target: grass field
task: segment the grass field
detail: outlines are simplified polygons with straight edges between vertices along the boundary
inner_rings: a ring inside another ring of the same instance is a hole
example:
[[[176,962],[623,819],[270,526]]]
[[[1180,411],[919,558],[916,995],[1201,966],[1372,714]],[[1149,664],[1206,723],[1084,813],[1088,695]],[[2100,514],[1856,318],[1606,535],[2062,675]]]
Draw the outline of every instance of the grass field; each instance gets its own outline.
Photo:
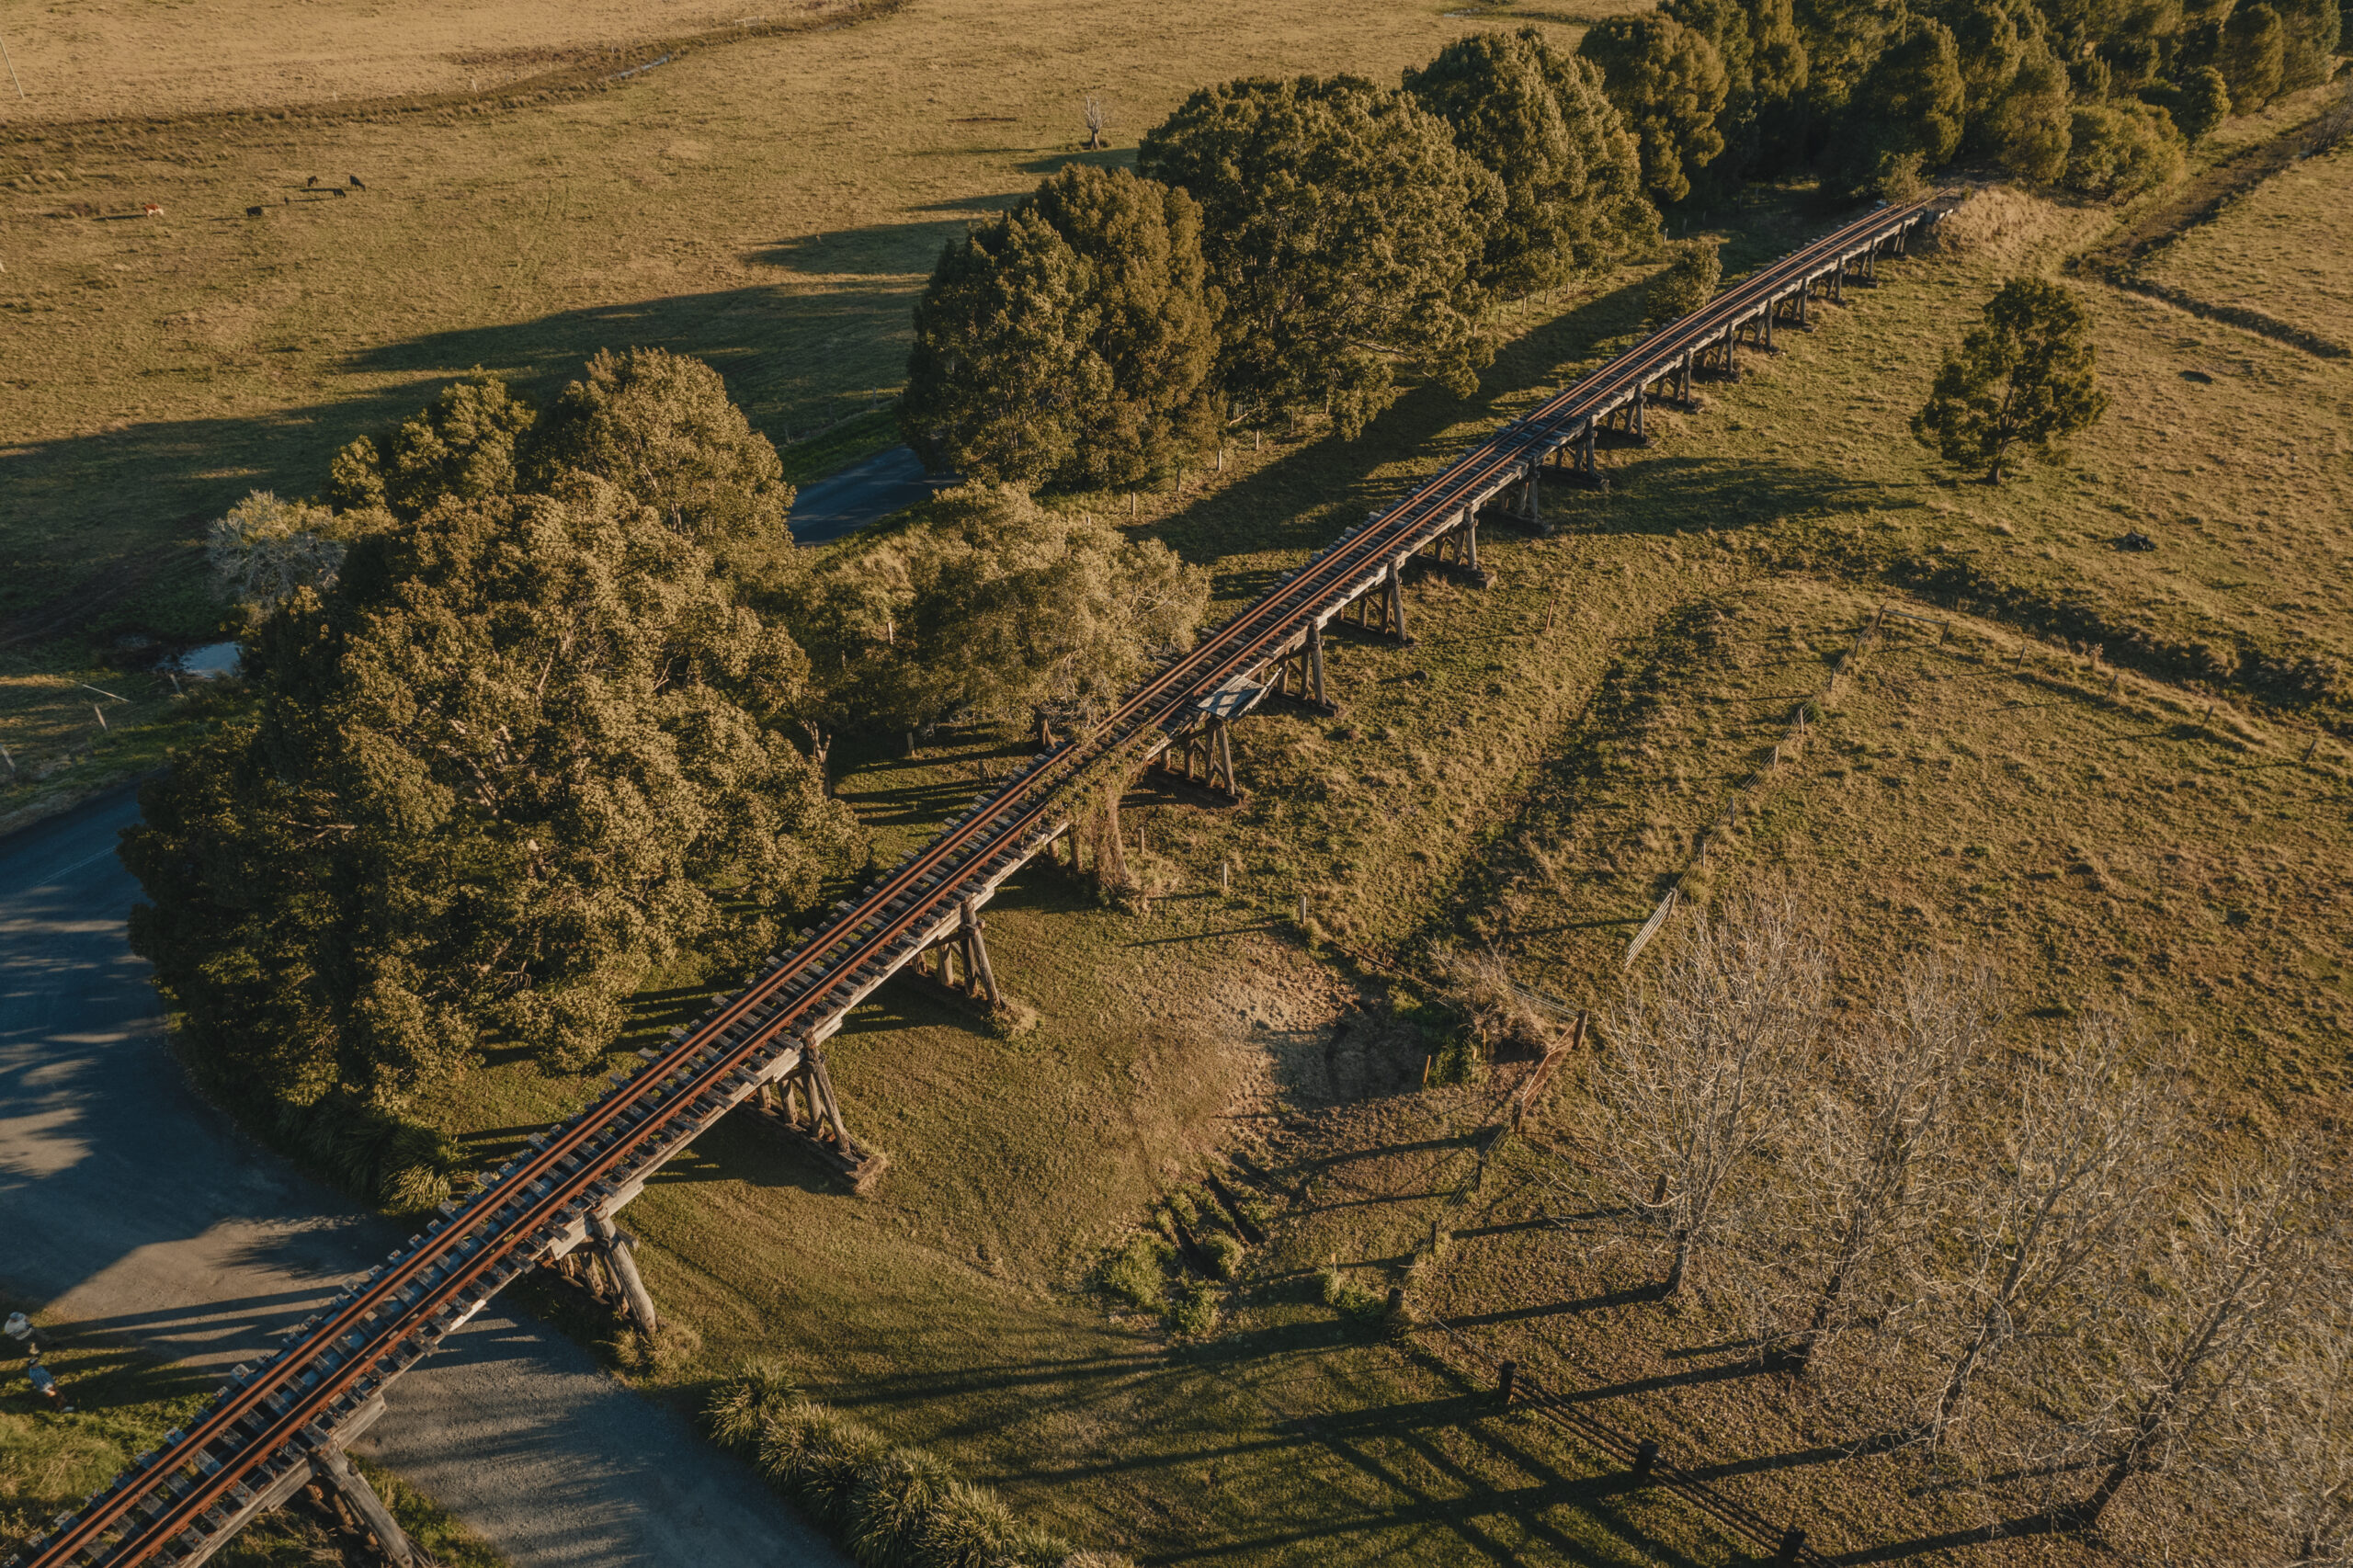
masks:
[[[9,50],[26,93],[11,118],[49,121],[182,116],[205,111],[329,106],[341,99],[485,88],[544,70],[549,64],[646,39],[699,31],[737,20],[744,7],[668,1],[651,8],[617,0],[518,0],[490,8],[446,0],[416,0],[391,9],[347,0],[242,0],[233,8],[122,7],[94,0],[63,0],[10,27]]]
[[[2154,280],[2213,302],[2248,307],[2339,344],[2353,343],[2353,280],[2346,276],[2344,212],[2353,208],[2353,149],[2341,147],[2332,153],[2308,160],[2272,178],[2217,220],[2198,229],[2165,252],[2147,271]]]

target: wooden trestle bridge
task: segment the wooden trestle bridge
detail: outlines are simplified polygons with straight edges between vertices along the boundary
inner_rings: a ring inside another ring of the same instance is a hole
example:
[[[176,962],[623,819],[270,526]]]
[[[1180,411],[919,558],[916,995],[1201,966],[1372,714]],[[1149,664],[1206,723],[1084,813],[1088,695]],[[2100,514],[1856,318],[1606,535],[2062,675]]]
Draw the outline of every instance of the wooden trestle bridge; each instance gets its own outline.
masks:
[[[1639,437],[1653,397],[1689,400],[1695,371],[1730,371],[1742,344],[1769,348],[1776,328],[1807,324],[1813,301],[1836,298],[1956,204],[1949,195],[1880,209],[1762,269],[1496,432],[1398,503],[1312,557],[1264,597],[1165,664],[1097,729],[1036,758],[793,946],[772,958],[758,975],[569,1120],[551,1128],[304,1324],[263,1365],[238,1367],[201,1413],[10,1561],[13,1568],[202,1562],[247,1521],[317,1481],[335,1487],[357,1507],[397,1562],[414,1561],[407,1542],[340,1450],[383,1411],[387,1388],[526,1270],[595,1243],[637,1315],[650,1327],[654,1311],[612,1218],[662,1165],[732,1109],[751,1100],[812,1141],[857,1184],[871,1182],[882,1162],[849,1131],[822,1048],[860,1000],[913,960],[961,957],[963,987],[995,997],[977,911],[1006,879],[1068,829],[1072,800],[1111,770],[1159,764],[1231,792],[1236,789],[1226,727],[1271,693],[1327,706],[1323,631],[1340,616],[1409,642],[1403,578],[1417,557],[1478,574],[1477,528],[1485,510],[1540,524],[1540,479],[1547,466],[1599,480],[1596,436],[1608,426]]]

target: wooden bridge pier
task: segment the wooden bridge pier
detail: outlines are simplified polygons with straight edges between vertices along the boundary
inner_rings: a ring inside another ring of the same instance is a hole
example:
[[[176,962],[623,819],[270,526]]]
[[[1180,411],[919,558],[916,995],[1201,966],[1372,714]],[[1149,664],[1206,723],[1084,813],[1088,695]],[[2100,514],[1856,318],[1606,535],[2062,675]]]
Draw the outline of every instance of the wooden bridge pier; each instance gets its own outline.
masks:
[[[339,1445],[327,1438],[310,1438],[306,1443],[315,1477],[339,1498],[374,1537],[384,1557],[400,1568],[414,1568],[418,1557],[413,1545],[370,1483],[350,1463]]]
[[[598,1255],[626,1305],[628,1314],[642,1334],[650,1338],[659,1328],[658,1314],[633,1259],[633,1238],[620,1230],[608,1216],[599,1214],[591,1221],[590,1231]]]

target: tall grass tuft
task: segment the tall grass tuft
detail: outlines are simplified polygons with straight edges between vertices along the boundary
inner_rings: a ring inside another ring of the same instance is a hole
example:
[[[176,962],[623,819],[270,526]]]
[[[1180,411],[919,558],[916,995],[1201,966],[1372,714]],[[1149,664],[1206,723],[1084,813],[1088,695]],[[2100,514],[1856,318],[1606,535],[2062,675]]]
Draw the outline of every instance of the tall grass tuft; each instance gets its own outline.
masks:
[[[754,1364],[713,1392],[704,1409],[708,1427],[723,1447],[751,1451],[756,1465],[773,1486],[814,1516],[865,1568],[1134,1568],[1130,1560],[1118,1554],[1078,1551],[1058,1537],[1019,1524],[1007,1506],[991,1491],[956,1480],[946,1462],[922,1449],[896,1448],[858,1420],[799,1395],[784,1371],[770,1364]]]
[[[955,1483],[948,1467],[935,1456],[917,1449],[892,1449],[861,1471],[849,1501],[848,1546],[863,1568],[931,1568],[931,1562],[918,1550],[925,1525]]]

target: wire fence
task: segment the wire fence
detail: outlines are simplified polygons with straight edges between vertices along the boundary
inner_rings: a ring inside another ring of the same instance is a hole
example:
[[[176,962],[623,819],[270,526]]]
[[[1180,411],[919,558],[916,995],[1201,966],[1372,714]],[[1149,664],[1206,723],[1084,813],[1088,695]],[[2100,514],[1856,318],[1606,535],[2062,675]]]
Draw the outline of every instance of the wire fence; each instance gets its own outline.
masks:
[[[1802,751],[1810,739],[1813,718],[1836,697],[1841,683],[1879,640],[1890,617],[1938,627],[1939,645],[1950,636],[1950,621],[1881,605],[1855,633],[1851,645],[1837,655],[1820,691],[1800,701],[1791,712],[1783,736],[1772,745],[1763,761],[1736,784],[1722,808],[1698,834],[1691,858],[1629,944],[1622,965],[1630,969],[1681,903],[1685,882],[1693,869],[1707,863],[1715,839],[1739,824],[1743,800],[1766,783],[1787,760]]]
[[[1723,1493],[1690,1471],[1665,1459],[1657,1441],[1636,1437],[1594,1415],[1575,1402],[1545,1388],[1510,1358],[1498,1358],[1444,1319],[1432,1318],[1429,1323],[1479,1364],[1496,1387],[1506,1408],[1528,1411],[1625,1464],[1633,1483],[1673,1492],[1733,1535],[1769,1553],[1771,1562],[1790,1568],[1828,1568],[1828,1560],[1808,1543],[1808,1530],[1794,1524],[1779,1525]]]

